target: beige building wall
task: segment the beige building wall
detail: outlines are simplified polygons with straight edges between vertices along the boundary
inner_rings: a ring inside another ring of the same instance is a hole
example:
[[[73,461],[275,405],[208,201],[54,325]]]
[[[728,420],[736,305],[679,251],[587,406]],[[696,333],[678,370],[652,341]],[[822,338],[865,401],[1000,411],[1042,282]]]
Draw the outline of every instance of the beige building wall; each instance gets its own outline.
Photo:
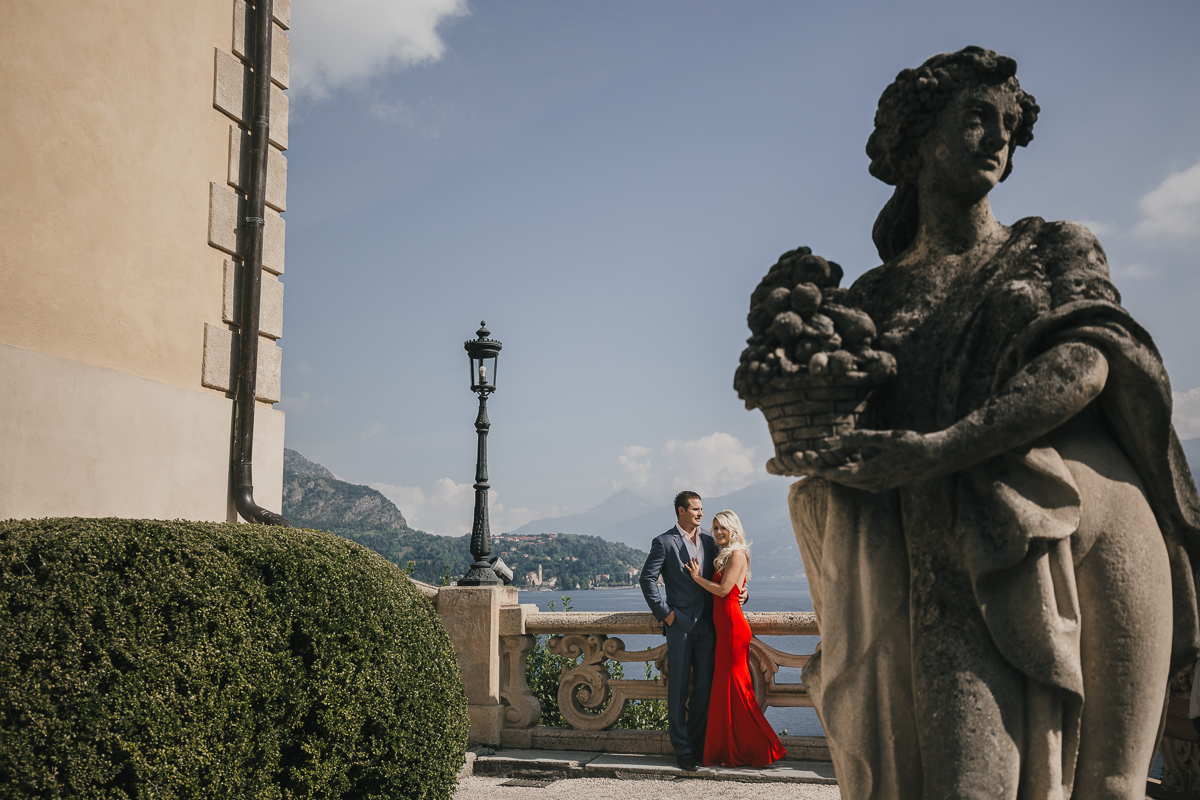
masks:
[[[249,70],[244,67],[248,11],[238,0],[107,0],[42,0],[6,4],[0,34],[0,388],[0,519],[66,515],[231,520],[228,493],[236,323],[235,288],[240,190],[245,189]],[[262,507],[280,510],[284,416],[270,406],[281,393],[282,281],[286,182],[288,1],[276,0],[269,202],[264,281],[255,454],[255,498]]]

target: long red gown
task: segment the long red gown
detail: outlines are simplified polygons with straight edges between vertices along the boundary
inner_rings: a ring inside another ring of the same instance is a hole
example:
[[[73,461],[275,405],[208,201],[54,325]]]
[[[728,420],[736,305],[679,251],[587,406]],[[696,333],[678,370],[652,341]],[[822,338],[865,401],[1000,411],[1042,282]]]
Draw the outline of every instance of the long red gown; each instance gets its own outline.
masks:
[[[703,758],[703,765],[764,767],[782,758],[786,753],[779,739],[759,708],[753,690],[748,662],[748,651],[752,632],[739,604],[739,592],[731,591],[725,598],[713,597],[713,618],[716,631],[716,649],[714,671]],[[717,571],[711,579],[719,584],[723,573]]]

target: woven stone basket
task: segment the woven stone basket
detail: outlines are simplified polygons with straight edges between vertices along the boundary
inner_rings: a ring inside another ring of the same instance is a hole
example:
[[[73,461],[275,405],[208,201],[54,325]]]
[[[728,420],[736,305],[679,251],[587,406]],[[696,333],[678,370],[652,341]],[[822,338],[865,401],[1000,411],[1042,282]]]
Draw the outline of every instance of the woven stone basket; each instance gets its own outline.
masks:
[[[811,376],[806,373],[775,379],[757,399],[747,404],[748,408],[759,408],[765,416],[775,445],[776,457],[769,460],[766,466],[768,472],[779,475],[800,475],[797,471],[786,466],[789,460],[782,456],[795,456],[796,460],[803,462],[805,453],[816,455],[839,447],[841,434],[853,429],[858,418],[862,414],[875,383],[864,372],[851,372],[841,376]]]

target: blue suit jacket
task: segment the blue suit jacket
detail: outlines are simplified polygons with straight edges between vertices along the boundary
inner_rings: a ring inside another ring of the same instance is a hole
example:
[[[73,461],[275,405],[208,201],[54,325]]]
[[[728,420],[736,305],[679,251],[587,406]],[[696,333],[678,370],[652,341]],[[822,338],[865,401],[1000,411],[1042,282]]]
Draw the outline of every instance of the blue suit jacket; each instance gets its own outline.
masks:
[[[675,624],[689,634],[699,623],[711,628],[712,594],[695,582],[686,567],[690,557],[679,530],[673,525],[669,530],[658,536],[652,542],[649,555],[640,574],[639,582],[647,602],[656,619],[663,621],[673,610],[676,614]],[[702,576],[711,580],[714,571],[713,562],[719,550],[715,540],[706,532],[702,530],[699,537],[703,552]],[[661,574],[665,588],[664,599],[657,582]]]

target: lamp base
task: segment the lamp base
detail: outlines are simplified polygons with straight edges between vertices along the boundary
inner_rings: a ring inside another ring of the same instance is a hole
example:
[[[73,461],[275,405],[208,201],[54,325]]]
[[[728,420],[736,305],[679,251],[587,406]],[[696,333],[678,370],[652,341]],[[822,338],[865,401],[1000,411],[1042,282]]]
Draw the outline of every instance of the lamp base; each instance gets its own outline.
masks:
[[[500,586],[504,583],[502,579],[496,575],[488,562],[483,561],[473,563],[467,573],[457,581],[457,586],[489,586],[493,585]]]

